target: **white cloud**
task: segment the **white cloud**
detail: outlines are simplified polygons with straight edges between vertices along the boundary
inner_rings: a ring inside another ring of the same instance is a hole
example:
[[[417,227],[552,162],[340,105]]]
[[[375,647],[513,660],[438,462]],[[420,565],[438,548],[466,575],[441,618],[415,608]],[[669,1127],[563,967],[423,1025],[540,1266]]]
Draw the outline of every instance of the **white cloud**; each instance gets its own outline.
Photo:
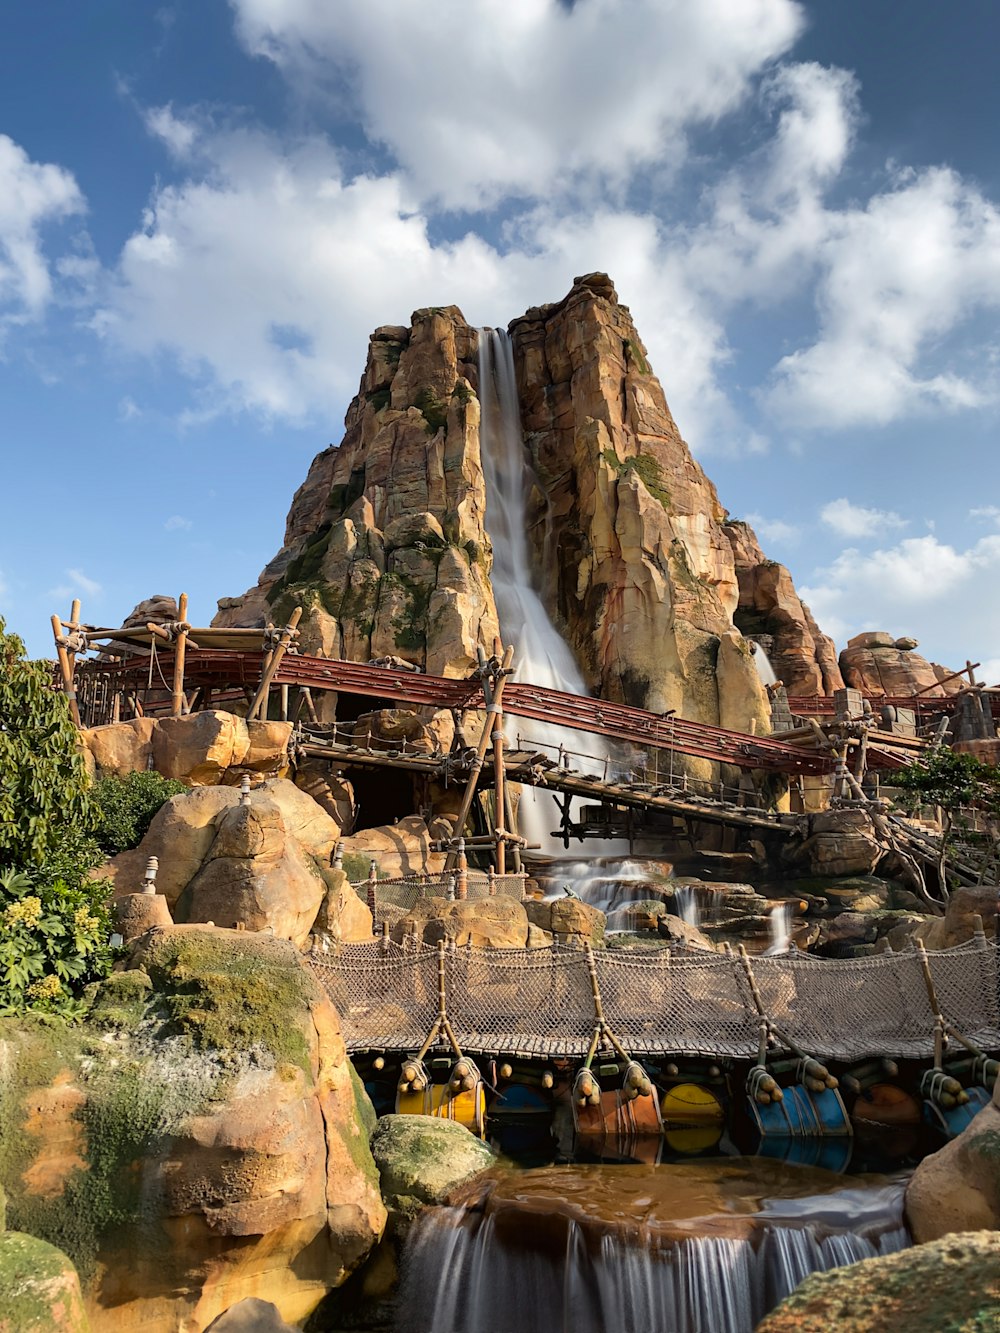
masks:
[[[554,0],[435,0],[434,8],[388,0],[369,0],[364,4],[331,4],[321,0],[230,0],[246,48],[278,63],[294,82],[341,101],[348,95],[372,142],[385,144],[422,198],[459,208],[479,207],[506,194],[547,198],[583,181],[622,185],[637,168],[673,168],[685,155],[688,128],[716,120],[746,97],[753,79],[789,48],[803,27],[802,8],[792,0],[668,0],[579,0],[571,7]]]
[[[198,130],[193,121],[180,118],[174,115],[172,103],[163,106],[146,109],[143,115],[144,122],[149,133],[160,140],[176,158],[184,158],[190,153],[198,137]]]
[[[749,513],[747,517],[747,521],[758,535],[766,541],[787,546],[797,544],[801,537],[803,531],[799,526],[780,519],[771,519],[757,513]]]
[[[921,651],[932,659],[947,663],[1000,657],[1000,603],[994,594],[1000,574],[1000,535],[990,534],[961,551],[931,535],[907,538],[894,547],[863,553],[855,549],[846,550],[827,568],[816,572],[809,586],[799,589],[802,599],[809,604],[822,628],[842,641],[863,629],[883,629],[895,635],[912,634],[921,642]]]
[[[955,354],[954,365],[941,347],[946,336],[966,323],[973,314],[1000,308],[1000,210],[950,169],[936,168],[917,173],[899,173],[891,188],[872,197],[866,205],[829,214],[817,254],[821,275],[816,296],[820,332],[812,345],[789,354],[778,363],[768,397],[768,407],[788,423],[838,430],[861,424],[884,424],[932,409],[952,411],[992,403],[996,397],[995,370],[979,366],[973,353]]]
[[[192,520],[179,515],[172,515],[164,522],[163,526],[166,531],[171,531],[186,530],[192,528]]]
[[[82,593],[92,597],[100,597],[103,592],[102,584],[88,576],[85,572],[77,568],[69,568],[65,572],[68,581],[48,590],[47,595],[56,598],[76,597]]]
[[[46,224],[85,210],[84,200],[72,175],[58,165],[33,162],[24,150],[8,136],[0,134],[0,326],[39,317],[52,297],[53,286],[50,265],[43,250],[42,229]]]
[[[993,505],[987,505],[969,509],[969,517],[991,522],[1000,523],[1000,507]]]
[[[906,526],[906,521],[894,512],[854,505],[845,497],[827,503],[820,511],[821,520],[841,536],[851,539],[881,535]]]
[[[142,411],[138,405],[131,396],[126,395],[119,401],[118,408],[118,417],[120,421],[126,422],[134,420],[142,416]]]

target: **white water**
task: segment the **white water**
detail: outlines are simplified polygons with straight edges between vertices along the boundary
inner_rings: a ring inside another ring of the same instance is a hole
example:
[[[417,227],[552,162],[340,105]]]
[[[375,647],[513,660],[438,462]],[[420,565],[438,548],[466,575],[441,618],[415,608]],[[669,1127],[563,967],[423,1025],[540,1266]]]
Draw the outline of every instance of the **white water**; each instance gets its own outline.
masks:
[[[765,952],[768,956],[780,955],[788,952],[791,945],[791,929],[793,913],[793,907],[790,902],[777,903],[770,911],[769,916],[770,943]]]
[[[755,641],[751,641],[753,645],[753,654],[754,662],[761,685],[770,686],[777,684],[778,679],[767,654],[761,645]]]
[[[589,692],[569,647],[551,621],[533,584],[527,532],[526,500],[530,477],[526,462],[511,342],[505,331],[485,328],[479,331],[479,393],[481,408],[480,443],[487,498],[486,524],[493,548],[492,582],[504,643],[514,643],[518,654],[514,664],[518,681],[583,695]],[[556,758],[560,744],[575,752],[568,760],[568,767],[601,777],[609,754],[601,737],[539,722],[531,722],[530,739],[544,743],[546,757]],[[525,786],[519,810],[520,832],[532,843],[539,843],[544,854],[555,855],[563,851],[562,842],[549,836],[560,818],[551,795]],[[595,855],[619,850],[619,844],[597,843]]]
[[[561,1239],[556,1228],[540,1230],[536,1241],[528,1215],[520,1244],[497,1232],[493,1216],[455,1208],[428,1209],[417,1222],[407,1242],[395,1333],[535,1333],[605,1333],[630,1330],[645,1333],[750,1333],[760,1319],[811,1273],[894,1252],[909,1244],[901,1219],[902,1186],[875,1190],[851,1190],[790,1204],[786,1218],[780,1202],[753,1239],[707,1236],[654,1243],[637,1226],[634,1238],[605,1233],[595,1248],[575,1221],[570,1220]]]

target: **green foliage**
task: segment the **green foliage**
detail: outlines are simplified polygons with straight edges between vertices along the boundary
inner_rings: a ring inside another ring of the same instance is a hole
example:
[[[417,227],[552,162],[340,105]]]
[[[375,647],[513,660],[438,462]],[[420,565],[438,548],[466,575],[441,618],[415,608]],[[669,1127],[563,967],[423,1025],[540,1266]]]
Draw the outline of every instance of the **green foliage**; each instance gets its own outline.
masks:
[[[961,807],[976,808],[990,815],[1000,815],[1000,767],[983,763],[972,755],[962,754],[943,746],[938,746],[892,775],[892,785],[912,794],[920,803],[938,805],[953,816]]]
[[[626,346],[631,359],[634,363],[641,374],[646,375],[650,374],[650,368],[638,345],[631,340],[628,340]]]
[[[463,381],[458,381],[455,386],[452,392],[452,397],[465,404],[473,400],[475,396],[468,384]]]
[[[96,816],[76,733],[64,696],[52,690],[49,665],[25,660],[23,644],[0,623],[0,1014],[20,1014],[30,1008],[41,1014],[77,1014],[81,987],[107,973],[111,964],[106,884],[90,879],[90,871],[104,859],[92,832]]]
[[[617,475],[624,478],[633,472],[640,478],[650,495],[667,508],[671,503],[670,493],[664,484],[663,469],[658,460],[651,455],[641,454],[622,460],[618,458],[613,449],[609,447],[603,451],[602,458]]]
[[[86,984],[107,974],[113,961],[108,941],[110,931],[104,883],[82,880],[76,887],[61,879],[9,870],[0,875],[0,1015],[17,1015],[31,1009],[38,1013],[79,1016],[83,1007],[77,996]]]
[[[0,618],[0,866],[23,870],[42,865],[60,842],[65,832],[87,824],[90,814],[87,775],[79,749],[77,734],[64,696],[52,688],[51,668],[48,663],[26,661],[23,641],[8,632]]]
[[[94,822],[94,836],[102,852],[109,857],[138,846],[147,831],[154,816],[168,798],[188,790],[184,783],[164,777],[155,771],[129,773],[123,776],[107,776],[97,782],[93,790]]]
[[[383,387],[372,391],[366,395],[367,400],[376,412],[380,412],[388,406],[391,398],[391,391],[389,387]]]
[[[433,434],[446,425],[447,417],[447,406],[438,399],[431,389],[426,387],[418,391],[413,404],[420,410],[425,419],[425,429],[428,434]]]

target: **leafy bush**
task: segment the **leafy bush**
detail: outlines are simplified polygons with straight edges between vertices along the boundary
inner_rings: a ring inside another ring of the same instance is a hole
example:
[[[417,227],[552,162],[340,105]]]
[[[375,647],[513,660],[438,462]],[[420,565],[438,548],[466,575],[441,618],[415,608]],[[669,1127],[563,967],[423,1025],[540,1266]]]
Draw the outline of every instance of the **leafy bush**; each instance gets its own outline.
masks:
[[[110,928],[103,884],[89,880],[74,888],[61,879],[47,882],[36,875],[10,870],[0,873],[0,1015],[19,1014],[29,1008],[45,1013],[74,1014],[81,1006],[75,995],[89,982],[106,976],[113,958],[108,942]]]
[[[0,1013],[18,1013],[28,1008],[45,1013],[72,1013],[78,1005],[75,995],[90,981],[106,975],[111,965],[106,883],[92,880],[89,872],[104,859],[92,832],[95,814],[76,731],[64,696],[52,688],[50,664],[25,660],[24,644],[0,622]]]
[[[138,846],[147,831],[154,816],[168,798],[188,790],[183,782],[166,778],[154,771],[128,773],[123,776],[107,776],[96,782],[92,796],[94,812],[93,833],[100,850],[109,857]]]
[[[86,771],[79,749],[78,737],[64,696],[53,689],[49,663],[26,661],[24,643],[15,635],[6,632],[4,621],[0,618],[0,865],[20,869],[41,866],[66,834],[88,826],[91,815]]]

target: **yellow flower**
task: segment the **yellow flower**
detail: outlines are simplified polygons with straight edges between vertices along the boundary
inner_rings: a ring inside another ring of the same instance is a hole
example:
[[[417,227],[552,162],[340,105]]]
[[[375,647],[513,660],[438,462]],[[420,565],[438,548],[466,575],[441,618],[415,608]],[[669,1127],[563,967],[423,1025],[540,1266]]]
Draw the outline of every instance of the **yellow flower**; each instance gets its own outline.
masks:
[[[10,925],[21,924],[31,927],[35,926],[41,918],[42,912],[42,905],[40,899],[35,896],[28,896],[23,899],[10,903],[4,911],[4,921]]]
[[[99,923],[97,917],[93,915],[84,907],[79,907],[74,914],[74,922],[75,928],[79,931],[92,931],[96,929]]]
[[[36,1000],[54,999],[60,996],[63,990],[60,980],[55,975],[48,975],[31,983],[27,991],[29,998]]]

